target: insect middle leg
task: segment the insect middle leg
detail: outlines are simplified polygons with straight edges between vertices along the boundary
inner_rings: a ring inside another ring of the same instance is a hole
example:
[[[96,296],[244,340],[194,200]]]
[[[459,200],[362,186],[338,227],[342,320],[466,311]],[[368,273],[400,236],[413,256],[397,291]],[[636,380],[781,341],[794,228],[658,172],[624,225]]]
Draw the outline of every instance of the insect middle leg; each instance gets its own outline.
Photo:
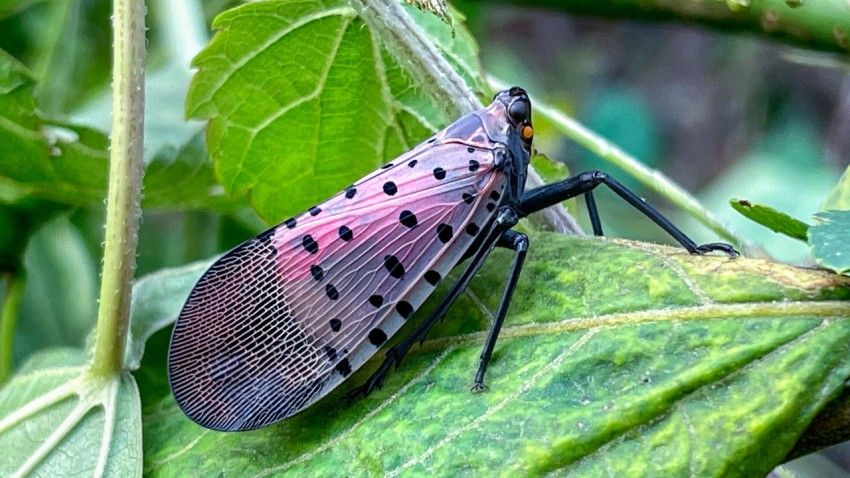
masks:
[[[589,171],[556,183],[540,187],[525,193],[519,202],[517,209],[521,217],[585,193],[588,209],[595,235],[601,235],[602,231],[595,203],[591,191],[603,183],[624,200],[658,225],[692,254],[703,254],[713,251],[721,251],[733,256],[739,255],[732,245],[724,243],[711,243],[698,245],[657,210],[623,185],[606,174],[599,171]]]
[[[422,342],[431,328],[446,315],[450,307],[467,287],[469,283],[504,233],[518,221],[516,214],[511,208],[504,208],[499,210],[495,219],[486,237],[453,287],[443,299],[437,309],[429,316],[409,335],[396,345],[387,350],[384,360],[376,371],[360,386],[350,391],[346,396],[350,399],[362,394],[366,395],[376,388],[381,386],[388,372],[393,366],[398,367],[403,357],[416,342]]]

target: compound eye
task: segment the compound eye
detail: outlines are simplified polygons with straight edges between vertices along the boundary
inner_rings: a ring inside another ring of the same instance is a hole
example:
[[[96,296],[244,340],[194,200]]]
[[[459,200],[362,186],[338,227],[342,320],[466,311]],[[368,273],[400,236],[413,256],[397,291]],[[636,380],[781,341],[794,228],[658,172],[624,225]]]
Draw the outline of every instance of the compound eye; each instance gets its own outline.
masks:
[[[529,120],[530,112],[530,106],[529,102],[523,99],[519,99],[510,104],[508,109],[508,113],[513,121],[517,123],[521,123],[525,122]]]

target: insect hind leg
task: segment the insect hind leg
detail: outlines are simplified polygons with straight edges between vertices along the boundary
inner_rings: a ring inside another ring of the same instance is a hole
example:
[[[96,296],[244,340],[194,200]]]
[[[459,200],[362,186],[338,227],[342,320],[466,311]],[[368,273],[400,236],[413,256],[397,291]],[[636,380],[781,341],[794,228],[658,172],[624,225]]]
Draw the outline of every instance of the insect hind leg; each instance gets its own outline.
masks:
[[[500,238],[496,246],[508,248],[516,252],[496,317],[493,322],[480,357],[479,367],[471,390],[477,393],[485,390],[484,377],[487,368],[492,358],[492,354],[519,278],[522,270],[529,245],[528,235],[511,230],[507,230]]]
[[[698,245],[657,210],[629,189],[605,173],[598,171],[588,171],[562,181],[537,188],[524,194],[517,207],[519,213],[524,216],[582,194],[587,195],[600,184],[604,184],[629,204],[653,221],[692,254],[703,254],[713,251],[720,251],[732,256],[737,256],[738,252],[731,245],[724,243],[713,243]],[[592,196],[586,196],[595,235],[601,235],[601,226]]]

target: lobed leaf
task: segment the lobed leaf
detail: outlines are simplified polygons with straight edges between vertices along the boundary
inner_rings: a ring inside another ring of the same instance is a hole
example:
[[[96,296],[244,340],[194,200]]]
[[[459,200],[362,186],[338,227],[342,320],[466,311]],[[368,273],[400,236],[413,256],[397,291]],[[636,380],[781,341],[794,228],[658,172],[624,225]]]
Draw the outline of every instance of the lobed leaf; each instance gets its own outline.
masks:
[[[469,391],[486,331],[499,299],[510,253],[498,251],[422,347],[415,347],[381,390],[353,403],[345,403],[341,395],[365,379],[381,358],[375,359],[325,399],[296,417],[257,431],[227,434],[202,429],[181,414],[171,396],[149,397],[144,408],[146,473],[154,476],[215,475],[266,476],[468,474],[555,474],[637,476],[644,475],[761,476],[782,460],[816,413],[842,390],[850,374],[850,280],[829,273],[745,258],[697,257],[666,247],[633,242],[585,239],[542,233],[533,235],[530,253],[487,377],[489,391],[475,395]],[[434,297],[417,316],[421,319],[435,304]],[[142,366],[141,374],[164,373]]]
[[[435,104],[418,89],[418,80],[405,72],[403,59],[396,59],[387,51],[345,0],[272,0],[245,4],[218,15],[213,25],[217,35],[193,61],[198,71],[191,84],[187,100],[187,115],[195,119],[208,119],[207,144],[219,179],[229,194],[250,193],[253,207],[266,221],[275,222],[319,202],[414,145],[449,120],[441,105]],[[470,85],[479,81],[475,42],[459,24],[452,28],[430,14],[409,10]]]
[[[4,449],[0,457],[0,476],[61,476],[72,472],[89,476],[139,476],[141,472],[141,423],[139,393],[133,377],[127,373],[108,379],[98,379],[88,375],[84,355],[76,349],[52,349],[33,356],[10,382],[0,390],[0,448]]]
[[[747,200],[733,199],[729,201],[731,206],[738,212],[751,220],[764,226],[776,232],[801,241],[807,241],[807,232],[809,225],[784,213],[765,205],[759,204],[755,204]]]
[[[831,210],[815,214],[816,224],[810,228],[809,237],[809,242],[816,264],[842,274],[850,274],[850,210]]]

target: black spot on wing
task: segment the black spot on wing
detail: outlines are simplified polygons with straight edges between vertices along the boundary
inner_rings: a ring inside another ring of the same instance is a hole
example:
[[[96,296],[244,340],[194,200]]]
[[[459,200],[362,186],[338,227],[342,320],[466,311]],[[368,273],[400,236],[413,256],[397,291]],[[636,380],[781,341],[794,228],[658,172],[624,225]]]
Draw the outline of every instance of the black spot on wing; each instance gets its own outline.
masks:
[[[371,305],[377,308],[381,306],[384,302],[384,298],[380,295],[371,295],[368,300]]]
[[[324,275],[324,271],[320,266],[316,265],[312,265],[310,268],[310,271],[313,278],[318,281],[321,281]]]
[[[382,329],[378,328],[374,328],[369,332],[368,337],[369,342],[373,345],[378,347],[387,341],[387,337],[386,333]]]
[[[353,239],[353,231],[348,227],[344,225],[339,228],[339,237],[344,241],[349,241]]]
[[[399,219],[400,223],[406,227],[411,228],[415,227],[418,223],[418,219],[414,213],[408,210],[403,210],[400,214]]]
[[[338,373],[344,377],[348,376],[352,371],[351,364],[346,357],[336,364],[335,369]]]
[[[303,235],[301,243],[303,248],[311,254],[315,254],[318,252],[319,246],[318,244],[311,235],[308,234],[304,236]]]
[[[398,189],[395,183],[391,181],[387,181],[383,186],[383,189],[384,193],[391,196],[396,194],[398,191]]]
[[[396,256],[392,255],[388,255],[384,257],[384,265],[387,270],[392,277],[399,279],[403,276],[405,272],[405,268]]]
[[[438,235],[438,239],[443,243],[448,243],[452,239],[453,235],[453,229],[451,225],[444,223],[440,223],[436,229]]]
[[[404,319],[408,319],[412,314],[414,310],[412,305],[409,302],[401,300],[396,305],[396,310]]]
[[[425,280],[430,284],[433,286],[437,285],[437,284],[441,279],[441,275],[436,271],[432,270],[428,270],[424,275]]]

